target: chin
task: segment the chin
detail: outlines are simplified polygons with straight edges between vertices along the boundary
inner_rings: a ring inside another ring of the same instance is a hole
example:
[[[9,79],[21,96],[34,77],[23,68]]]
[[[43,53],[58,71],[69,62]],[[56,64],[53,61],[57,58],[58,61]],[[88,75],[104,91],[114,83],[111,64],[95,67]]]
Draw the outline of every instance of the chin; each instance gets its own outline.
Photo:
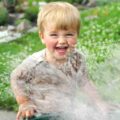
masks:
[[[55,56],[56,60],[66,60],[67,56],[63,55],[65,56]]]

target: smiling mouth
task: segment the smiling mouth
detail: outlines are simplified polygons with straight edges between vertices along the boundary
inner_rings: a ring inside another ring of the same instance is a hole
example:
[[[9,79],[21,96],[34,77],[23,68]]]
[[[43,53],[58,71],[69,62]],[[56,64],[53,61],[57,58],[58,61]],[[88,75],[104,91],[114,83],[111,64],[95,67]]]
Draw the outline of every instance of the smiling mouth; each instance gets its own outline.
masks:
[[[54,48],[56,49],[55,50],[61,55],[65,55],[68,48],[68,46],[58,46]]]
[[[57,47],[54,48],[59,50],[60,49],[66,49],[64,50],[68,49],[68,46],[59,46]]]

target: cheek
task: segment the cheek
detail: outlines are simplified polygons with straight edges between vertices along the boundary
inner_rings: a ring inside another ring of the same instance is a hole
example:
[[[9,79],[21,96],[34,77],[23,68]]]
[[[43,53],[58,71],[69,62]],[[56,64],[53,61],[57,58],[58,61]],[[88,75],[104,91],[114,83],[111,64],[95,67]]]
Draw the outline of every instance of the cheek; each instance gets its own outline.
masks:
[[[45,42],[46,47],[51,48],[55,47],[56,43],[56,42],[48,38],[47,39],[46,37]]]
[[[73,39],[69,40],[68,44],[69,42],[69,45],[74,45],[78,42],[77,41],[76,39]]]

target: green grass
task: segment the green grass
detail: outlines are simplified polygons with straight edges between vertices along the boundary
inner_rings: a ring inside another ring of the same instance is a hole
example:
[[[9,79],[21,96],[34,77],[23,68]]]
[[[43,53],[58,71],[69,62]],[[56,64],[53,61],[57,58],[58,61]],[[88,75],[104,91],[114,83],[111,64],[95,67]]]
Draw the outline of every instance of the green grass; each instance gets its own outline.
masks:
[[[118,3],[114,3],[104,6],[100,7],[92,8],[88,10],[83,11],[81,14],[82,23],[81,32],[79,40],[79,46],[78,44],[79,49],[85,53],[87,57],[87,61],[90,75],[90,78],[94,81],[101,93],[104,97],[105,99],[110,100],[116,102],[120,102],[119,92],[120,88],[120,85],[118,84],[120,81],[119,77],[120,69],[119,71],[120,66],[118,63],[117,66],[114,62],[114,58],[119,61],[120,57],[117,53],[116,57],[114,52],[113,52],[116,47],[115,48],[116,43],[120,48],[120,13],[120,2]],[[106,59],[111,58],[112,60],[110,61]],[[118,52],[120,50],[119,48]],[[107,67],[102,67],[105,66]]]
[[[113,3],[108,5],[100,7],[92,8],[87,10],[81,11],[82,26],[81,27],[80,36],[78,40],[78,48],[86,54],[88,67],[89,69],[90,77],[95,83],[99,88],[100,92],[103,93],[104,89],[106,89],[108,83],[110,83],[106,77],[101,77],[100,75],[104,76],[103,75],[102,71],[104,71],[104,68],[100,67],[103,63],[106,64],[107,68],[109,68],[109,66],[106,61],[108,58],[112,56],[111,51],[112,51],[111,47],[120,42],[120,20],[119,22],[120,14],[120,3]],[[10,77],[9,77],[11,72],[17,65],[21,63],[24,58],[36,51],[40,50],[44,47],[41,42],[39,38],[38,33],[30,33],[17,40],[7,43],[0,44],[0,108],[9,109],[13,109],[15,110],[17,106],[14,97],[13,99],[13,94],[10,87]],[[105,91],[103,95],[105,98],[120,102],[119,91],[120,86],[118,84],[117,88],[119,89],[112,89],[111,92],[115,95],[110,95],[111,93],[107,91],[105,95]],[[110,68],[114,70],[114,67]],[[108,73],[111,74],[112,72]]]
[[[13,98],[13,94],[10,88],[10,76],[11,72],[16,66],[22,62],[22,60],[32,53],[41,49],[44,47],[41,43],[41,42],[38,36],[38,33],[30,33],[15,41],[14,41],[7,43],[0,44],[0,108],[9,109],[15,109],[16,107],[16,103],[14,99]]]
[[[105,61],[98,64],[97,65],[95,69],[93,70],[92,71],[92,80],[94,80],[95,84],[96,82],[97,88],[98,88],[100,92],[106,100],[116,103],[119,103],[120,101],[119,90],[120,92],[120,73],[119,75],[120,71],[120,52],[119,54],[120,50],[120,43],[119,43],[115,45],[113,45],[111,52],[111,56],[110,56],[106,59],[105,60]]]
[[[120,15],[120,3],[114,4],[116,3],[112,3],[112,4],[101,7],[98,7],[83,11],[81,14],[82,21],[81,32],[79,40],[80,41],[78,46],[79,46],[80,49],[86,53],[86,56],[89,56],[88,60],[90,63],[90,65],[92,65],[96,62],[99,63],[105,60],[108,56],[110,52],[110,49],[111,45],[116,43],[120,42],[120,19],[119,21]]]

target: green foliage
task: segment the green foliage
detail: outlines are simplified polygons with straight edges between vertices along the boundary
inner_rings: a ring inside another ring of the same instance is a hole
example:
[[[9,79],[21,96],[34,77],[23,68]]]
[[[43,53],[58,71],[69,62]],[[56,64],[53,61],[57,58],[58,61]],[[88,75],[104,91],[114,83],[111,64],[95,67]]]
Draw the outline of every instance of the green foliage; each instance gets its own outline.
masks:
[[[27,1],[29,2],[29,5],[32,5],[33,2],[43,2],[43,0],[33,0],[35,1],[32,0]]]
[[[97,5],[104,5],[108,4],[112,2],[119,2],[119,0],[96,0]],[[71,3],[76,3],[81,4],[83,2],[89,2],[91,0],[62,0],[60,1],[65,1]],[[47,2],[53,2],[58,1],[60,0],[44,0]]]
[[[2,1],[6,4],[4,5],[11,6],[15,5],[16,1],[17,0],[4,0]]]
[[[17,1],[15,0],[3,0],[4,5],[8,10],[10,12],[14,12]]]
[[[77,3],[80,4],[85,0],[73,0],[73,3]]]
[[[16,107],[17,105],[13,96],[12,92],[10,88],[10,76],[11,72],[17,65],[21,63],[23,59],[24,59],[30,54],[43,48],[44,47],[40,41],[38,34],[39,33],[30,33],[20,38],[16,41],[12,41],[14,42],[0,44],[0,108],[5,109],[12,109],[16,110]]]
[[[17,26],[18,25],[22,22],[32,23],[27,19],[19,19],[15,21],[15,25]]]
[[[25,18],[30,20],[31,21],[36,21],[39,10],[39,7],[37,6],[31,6],[25,10]]]
[[[120,57],[120,54],[118,58],[118,55],[114,56],[115,57],[111,56],[117,54],[112,50],[116,49],[115,48],[114,44],[119,44],[120,47],[120,19],[119,21],[120,15],[120,2],[118,3],[113,3],[105,6],[88,9],[90,10],[83,10],[85,11],[81,12],[81,17],[82,21],[81,30],[78,47],[79,47],[80,50],[84,52],[87,57],[87,61],[89,72],[90,77],[95,83],[99,89],[102,95],[108,100],[120,102],[120,98],[118,94],[120,89],[120,87],[118,83],[120,82],[119,76],[120,68],[119,62],[115,64],[114,59],[119,61]],[[113,60],[111,61],[107,58],[110,58],[113,57]],[[120,50],[119,48],[118,52]],[[111,53],[112,51],[114,52],[112,53]]]
[[[8,19],[8,12],[6,8],[2,6],[0,6],[0,25],[3,25],[7,23]]]
[[[98,6],[99,5],[104,5],[114,2],[119,2],[119,0],[96,0]]]
[[[60,1],[66,2],[73,3],[74,0],[62,0]],[[46,2],[53,2],[58,1],[60,0],[46,0]]]
[[[80,3],[84,0],[61,0],[62,1],[72,3]],[[46,2],[52,2],[59,1],[59,0],[46,0]]]
[[[115,4],[108,5],[104,7],[98,8],[100,7],[93,8],[95,9],[91,9],[88,11],[86,10],[81,13],[82,25],[80,39],[80,48],[84,50],[85,48],[86,53],[87,55],[87,53],[94,58],[94,61],[101,62],[105,61],[104,60],[108,55],[110,53],[109,48],[112,43],[116,43],[116,42],[120,41],[120,21],[119,23],[120,13],[119,15],[120,10],[119,8],[120,2],[119,4],[113,3]]]
[[[111,46],[111,56],[110,56],[106,59],[105,60],[105,61],[100,63],[99,65],[98,63],[95,69],[90,72],[92,72],[91,75],[93,76],[91,76],[100,92],[106,100],[108,100],[116,103],[120,101],[119,90],[120,92],[120,74],[119,76],[120,70],[120,52],[119,54],[120,50],[120,43],[118,43],[116,44]]]

